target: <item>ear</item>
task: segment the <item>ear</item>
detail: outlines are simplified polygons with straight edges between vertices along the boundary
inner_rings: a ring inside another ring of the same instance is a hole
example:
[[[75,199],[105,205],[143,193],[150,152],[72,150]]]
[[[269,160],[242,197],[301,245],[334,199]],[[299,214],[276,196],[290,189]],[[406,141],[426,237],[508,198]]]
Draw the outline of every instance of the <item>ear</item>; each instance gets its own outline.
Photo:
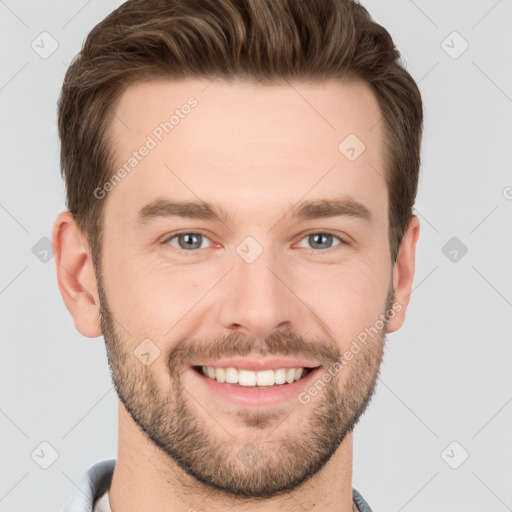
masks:
[[[395,304],[393,308],[396,312],[395,316],[388,321],[387,332],[393,332],[398,330],[402,325],[405,319],[406,310],[409,303],[413,282],[415,266],[415,262],[416,246],[420,231],[420,225],[418,217],[413,215],[401,242],[398,255],[393,270],[393,282],[395,293]]]
[[[52,242],[56,248],[54,258],[56,262],[58,285],[65,304],[73,319],[76,329],[83,335],[89,337],[97,337],[102,334],[100,323],[98,293],[94,269],[89,247],[85,237],[78,227],[70,211],[64,211],[57,216],[52,232]]]

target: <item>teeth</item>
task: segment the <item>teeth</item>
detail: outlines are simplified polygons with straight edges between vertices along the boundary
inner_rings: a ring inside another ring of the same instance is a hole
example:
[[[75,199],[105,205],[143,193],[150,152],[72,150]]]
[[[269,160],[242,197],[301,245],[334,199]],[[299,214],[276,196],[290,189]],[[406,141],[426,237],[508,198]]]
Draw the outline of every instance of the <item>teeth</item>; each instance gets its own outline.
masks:
[[[214,374],[215,372],[215,377],[218,382],[223,383],[225,382],[226,378],[226,373],[224,368],[216,368]]]
[[[275,373],[274,377],[275,381],[275,384],[284,384],[286,381],[286,369],[279,369],[274,372]]]
[[[243,386],[255,386],[256,384],[256,372],[247,370],[239,370],[239,375],[238,380],[240,385]]]
[[[225,369],[226,383],[238,383],[238,377],[239,379],[238,370],[235,368],[230,367]]]
[[[275,377],[274,372],[273,370],[264,370],[266,371],[252,372],[255,373],[256,381],[258,386],[269,386],[274,385],[275,381]]]
[[[292,383],[300,379],[304,372],[304,368],[283,368],[276,370],[270,370],[254,371],[242,369],[240,370],[234,367],[222,368],[206,367],[202,366],[202,374],[221,383],[226,383],[239,384],[242,386],[272,386],[276,384]]]

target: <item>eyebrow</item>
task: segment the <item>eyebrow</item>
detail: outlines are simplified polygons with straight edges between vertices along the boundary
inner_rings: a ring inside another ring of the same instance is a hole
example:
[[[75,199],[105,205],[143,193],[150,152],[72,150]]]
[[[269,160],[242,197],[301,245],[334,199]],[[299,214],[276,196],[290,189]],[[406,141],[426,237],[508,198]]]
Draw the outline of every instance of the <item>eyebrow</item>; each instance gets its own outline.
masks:
[[[143,224],[158,218],[166,218],[174,216],[195,219],[225,222],[234,220],[233,216],[229,214],[221,206],[205,201],[174,201],[166,199],[158,199],[146,204],[137,214],[137,224]],[[337,199],[321,199],[304,202],[295,207],[291,208],[286,216],[290,215],[300,220],[311,220],[341,216],[358,218],[368,223],[373,223],[373,217],[369,209],[361,203],[353,199],[345,197]]]
[[[293,209],[292,214],[299,219],[304,220],[310,220],[340,216],[344,216],[358,218],[368,223],[372,223],[373,217],[369,209],[361,203],[351,198],[343,198],[339,199],[322,199],[301,203],[298,207]]]

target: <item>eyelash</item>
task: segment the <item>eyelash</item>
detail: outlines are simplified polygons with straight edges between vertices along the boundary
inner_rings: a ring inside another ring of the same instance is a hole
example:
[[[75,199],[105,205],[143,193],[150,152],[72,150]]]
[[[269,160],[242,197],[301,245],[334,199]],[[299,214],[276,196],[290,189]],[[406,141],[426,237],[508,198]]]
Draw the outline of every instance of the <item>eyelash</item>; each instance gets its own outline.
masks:
[[[302,235],[298,242],[300,242],[306,238],[312,235],[319,234],[325,235],[329,235],[336,239],[340,242],[332,247],[325,249],[315,249],[311,248],[308,250],[318,254],[319,253],[324,254],[329,253],[337,247],[344,245],[350,245],[346,241],[339,236],[329,231],[313,231]],[[162,241],[162,245],[170,245],[169,242],[180,235],[188,234],[193,235],[199,235],[211,241],[209,237],[203,233],[194,231],[182,231],[180,232],[174,233],[167,237]],[[173,250],[175,250],[181,253],[185,253],[187,256],[191,256],[200,251],[200,249],[196,249],[188,251],[177,247],[171,246]]]

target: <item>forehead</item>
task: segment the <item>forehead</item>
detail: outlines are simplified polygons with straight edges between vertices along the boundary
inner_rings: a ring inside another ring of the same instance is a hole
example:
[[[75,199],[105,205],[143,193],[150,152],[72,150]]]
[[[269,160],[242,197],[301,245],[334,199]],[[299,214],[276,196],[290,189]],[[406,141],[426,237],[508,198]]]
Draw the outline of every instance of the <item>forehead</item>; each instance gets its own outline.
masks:
[[[188,79],[184,80],[154,80],[129,86],[116,107],[111,126],[111,142],[115,163],[114,173],[124,167],[123,179],[109,194],[109,201],[133,209],[160,196],[207,200],[225,205],[243,203],[254,214],[254,205],[271,207],[280,201],[287,205],[306,195],[311,199],[331,193],[348,194],[357,199],[375,204],[383,210],[388,204],[382,157],[382,131],[381,114],[376,97],[370,88],[362,82],[329,81],[321,83],[295,82],[267,85],[238,81]]]
[[[266,133],[268,143],[278,143],[282,146],[295,139],[302,138],[302,142],[316,141],[318,135],[335,141],[351,130],[362,138],[370,140],[372,130],[379,122],[381,115],[377,100],[371,88],[365,82],[334,80],[316,83],[298,81],[267,85],[238,80],[230,82],[219,79],[205,80],[187,79],[183,80],[151,80],[130,85],[124,92],[116,108],[111,128],[113,134],[143,137],[153,132],[160,124],[170,120],[173,128],[172,138],[181,144],[195,142],[189,137],[191,128],[204,149],[210,149],[218,144],[218,139],[241,141],[241,135],[257,134],[259,139]],[[381,126],[376,126],[375,139],[379,137]],[[279,131],[284,124],[289,129],[284,133]],[[280,134],[277,142],[273,137],[276,132]],[[188,116],[193,121],[183,122]]]

